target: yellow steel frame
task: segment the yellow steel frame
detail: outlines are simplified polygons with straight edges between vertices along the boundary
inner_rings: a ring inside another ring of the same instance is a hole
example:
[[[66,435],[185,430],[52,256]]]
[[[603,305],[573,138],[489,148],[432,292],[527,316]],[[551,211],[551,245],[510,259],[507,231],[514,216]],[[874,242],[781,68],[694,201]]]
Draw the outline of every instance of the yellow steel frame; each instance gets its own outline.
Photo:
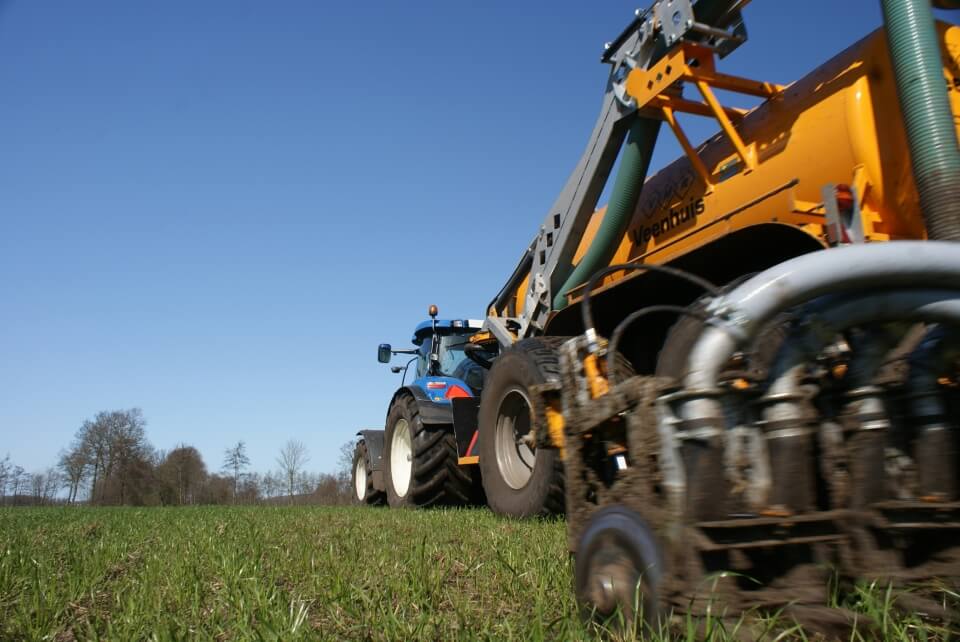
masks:
[[[753,145],[746,145],[734,126],[745,116],[746,110],[723,107],[714,93],[714,88],[770,99],[781,92],[784,86],[716,72],[715,55],[712,50],[692,43],[684,42],[647,70],[633,69],[626,79],[626,92],[635,100],[639,109],[657,109],[670,127],[694,168],[710,191],[716,183],[712,174],[702,161],[676,119],[676,113],[687,113],[715,118],[741,160],[745,174],[756,168],[756,156]],[[696,86],[704,102],[683,99],[674,84],[688,82]]]

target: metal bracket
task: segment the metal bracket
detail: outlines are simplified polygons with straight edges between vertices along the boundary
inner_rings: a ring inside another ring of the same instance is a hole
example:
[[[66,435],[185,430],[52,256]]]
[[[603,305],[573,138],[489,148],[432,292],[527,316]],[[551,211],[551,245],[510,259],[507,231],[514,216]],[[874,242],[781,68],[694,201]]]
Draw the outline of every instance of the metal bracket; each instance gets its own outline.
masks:
[[[490,332],[497,340],[502,347],[510,346],[518,339],[508,326],[508,323],[517,323],[518,319],[509,318],[488,316],[485,320],[482,327],[482,331]]]
[[[860,207],[860,198],[854,185],[838,185],[830,183],[822,187],[822,194],[826,216],[826,233],[829,244],[833,246],[865,242],[865,232]]]
[[[537,235],[504,289],[499,293],[492,306],[497,315],[503,316],[514,296],[523,297],[524,306],[517,319],[519,326],[517,339],[543,331],[552,309],[554,290],[562,285],[572,269],[573,258],[616,160],[631,120],[639,104],[627,86],[639,71],[647,70],[683,43],[699,46],[721,56],[727,55],[747,39],[740,12],[745,0],[658,0],[646,11],[636,10],[634,19],[615,40],[607,44],[600,60],[611,65],[606,92],[599,115],[583,155],[547,215]],[[735,110],[724,111],[718,104],[711,104],[711,93],[702,104],[677,98],[669,107],[675,111],[694,110],[705,115],[716,115],[722,124],[743,115]],[[716,24],[698,18],[697,11],[711,15]],[[752,159],[747,151],[739,149],[745,158]],[[658,106],[657,117],[664,117]]]

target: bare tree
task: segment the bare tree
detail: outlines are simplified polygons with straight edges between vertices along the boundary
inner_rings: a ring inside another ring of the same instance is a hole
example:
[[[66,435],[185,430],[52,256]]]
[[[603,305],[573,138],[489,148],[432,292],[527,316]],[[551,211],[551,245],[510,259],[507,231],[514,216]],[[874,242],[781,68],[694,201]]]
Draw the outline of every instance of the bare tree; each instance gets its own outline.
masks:
[[[11,463],[9,453],[0,461],[0,504],[5,503],[8,485],[10,484],[13,468],[13,464]]]
[[[68,491],[67,502],[72,504],[76,502],[77,497],[80,487],[86,475],[88,466],[88,459],[86,455],[77,444],[70,451],[61,451],[58,466],[61,473],[61,480]]]
[[[258,474],[255,472],[250,474],[245,474],[239,487],[238,493],[235,497],[235,500],[246,504],[255,504],[260,498],[261,480]]]
[[[38,505],[42,503],[43,499],[43,493],[46,483],[46,479],[44,473],[33,473],[29,475],[30,483],[30,488],[32,496],[32,500],[33,504]]]
[[[352,439],[341,445],[338,459],[337,470],[337,475],[339,476],[344,474],[348,477],[352,475],[353,462],[357,440]]]
[[[335,475],[338,486],[342,489],[350,490],[352,482],[353,468],[353,463],[356,445],[356,440],[350,440],[341,445],[336,474]]]
[[[25,491],[29,483],[29,476],[21,466],[15,465],[10,474],[10,482],[11,494],[13,502],[17,502],[17,496],[21,494],[21,492]]]
[[[273,498],[277,493],[278,488],[281,483],[280,477],[272,472],[268,472],[263,475],[260,481],[260,494],[267,498]]]
[[[301,441],[291,439],[286,444],[278,456],[277,461],[286,479],[288,494],[292,503],[298,474],[303,467],[309,460],[306,447]]]
[[[214,474],[213,474],[208,477],[207,482],[203,490],[202,503],[211,504],[225,504],[229,502],[231,498],[232,488],[232,479]]]
[[[42,503],[46,504],[51,503],[55,500],[59,486],[60,488],[61,480],[60,474],[55,468],[51,467],[44,472],[44,485],[42,491]]]
[[[96,503],[98,499],[98,490],[109,447],[109,437],[108,432],[109,428],[106,422],[105,413],[100,413],[93,421],[85,420],[76,434],[77,450],[83,453],[90,470],[90,480],[89,499],[91,503]]]
[[[197,503],[201,501],[201,495],[208,480],[207,470],[199,451],[192,446],[180,445],[166,454],[158,467],[158,475],[162,482],[161,501],[168,504],[184,505]]]
[[[144,475],[151,448],[146,444],[145,427],[146,423],[141,410],[135,408],[113,417],[114,423],[111,427],[111,462],[118,486],[118,499],[120,504],[125,504],[130,499],[129,495],[136,491],[131,487]]]
[[[223,470],[233,473],[233,493],[235,499],[238,494],[238,488],[241,471],[249,466],[250,461],[247,455],[244,442],[241,440],[233,447],[226,450],[223,465]]]
[[[146,421],[140,409],[135,408],[125,411],[99,412],[93,420],[84,421],[76,436],[77,449],[85,455],[87,466],[91,469],[90,498],[92,503],[139,503],[150,489],[152,449],[146,440],[145,429]]]
[[[296,484],[296,490],[298,495],[308,495],[314,492],[317,486],[317,477],[306,470],[297,475]]]
[[[352,502],[352,489],[349,481],[345,486],[342,482],[342,472],[337,475],[322,473],[318,476],[316,489],[314,493],[315,502],[324,505],[344,505]]]

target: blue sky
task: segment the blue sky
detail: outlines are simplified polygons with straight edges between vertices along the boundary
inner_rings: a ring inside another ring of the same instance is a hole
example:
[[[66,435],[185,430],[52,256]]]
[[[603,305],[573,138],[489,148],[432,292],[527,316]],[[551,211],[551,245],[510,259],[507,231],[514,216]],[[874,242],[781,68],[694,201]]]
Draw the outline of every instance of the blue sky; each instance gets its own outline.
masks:
[[[246,1],[10,0],[0,3],[0,450],[31,471],[50,465],[84,419],[103,409],[142,407],[154,447],[194,444],[215,470],[226,447],[240,439],[247,441],[254,469],[270,469],[283,442],[294,437],[309,446],[312,470],[333,471],[340,446],[360,427],[380,427],[397,378],[374,359],[379,341],[403,345],[431,302],[447,317],[479,317],[514,266],[579,156],[596,117],[606,75],[598,54],[630,19],[635,4],[622,2],[394,2]],[[792,81],[881,24],[878,0],[789,2],[757,0],[745,10],[751,41],[721,65],[724,70],[779,82]],[[658,167],[678,154],[666,135],[652,166]],[[711,128],[691,129],[701,139]]]

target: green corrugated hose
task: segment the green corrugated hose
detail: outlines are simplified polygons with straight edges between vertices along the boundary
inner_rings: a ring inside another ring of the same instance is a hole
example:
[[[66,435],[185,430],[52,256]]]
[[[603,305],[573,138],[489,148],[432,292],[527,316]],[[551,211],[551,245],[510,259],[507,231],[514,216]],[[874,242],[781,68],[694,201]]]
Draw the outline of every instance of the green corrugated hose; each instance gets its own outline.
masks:
[[[652,154],[661,124],[659,120],[638,117],[630,127],[620,159],[620,164],[606,212],[590,247],[556,294],[553,303],[554,310],[560,310],[567,306],[566,293],[586,282],[593,273],[608,265],[621,241],[634,212],[647,174]]]
[[[939,40],[929,0],[881,0],[891,57],[913,165],[913,171],[928,235],[930,239],[960,241],[960,153],[953,116],[945,85]]]
[[[566,294],[571,290],[585,283],[593,273],[607,266],[615,253],[630,222],[646,178],[653,149],[659,133],[661,121],[638,117],[630,129],[620,161],[620,165],[606,212],[595,237],[586,253],[555,294],[553,305],[553,310],[560,310],[567,306]],[[714,25],[729,11],[738,4],[738,0],[700,0],[695,7],[697,19]],[[662,42],[652,58],[656,59],[667,49]]]

